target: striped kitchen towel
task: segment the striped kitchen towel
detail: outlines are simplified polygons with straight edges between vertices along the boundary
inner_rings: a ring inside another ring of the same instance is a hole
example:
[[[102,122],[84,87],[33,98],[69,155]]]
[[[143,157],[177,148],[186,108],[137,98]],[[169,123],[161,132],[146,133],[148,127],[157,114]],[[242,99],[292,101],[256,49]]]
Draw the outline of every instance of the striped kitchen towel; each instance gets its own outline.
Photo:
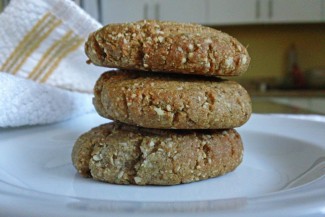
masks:
[[[70,0],[12,0],[0,16],[0,97],[0,127],[17,126],[52,123],[64,120],[94,110],[91,101],[93,85],[103,70],[95,66],[86,64],[87,57],[84,53],[84,42],[89,33],[101,27],[101,25]]]

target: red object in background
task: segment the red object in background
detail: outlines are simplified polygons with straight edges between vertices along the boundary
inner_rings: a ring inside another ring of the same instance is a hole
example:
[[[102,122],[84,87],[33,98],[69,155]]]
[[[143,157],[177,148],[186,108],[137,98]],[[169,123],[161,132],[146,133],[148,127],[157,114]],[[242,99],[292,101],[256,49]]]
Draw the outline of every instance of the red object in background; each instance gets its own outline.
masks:
[[[306,82],[304,76],[304,75],[300,69],[297,64],[294,64],[292,67],[291,72],[293,79],[293,83],[294,87],[298,88],[302,88],[306,87]]]
[[[292,86],[295,88],[305,88],[306,86],[306,80],[305,80],[303,72],[301,71],[299,66],[298,63],[297,53],[296,46],[293,44],[290,48],[288,54],[288,76],[290,76],[292,81]]]

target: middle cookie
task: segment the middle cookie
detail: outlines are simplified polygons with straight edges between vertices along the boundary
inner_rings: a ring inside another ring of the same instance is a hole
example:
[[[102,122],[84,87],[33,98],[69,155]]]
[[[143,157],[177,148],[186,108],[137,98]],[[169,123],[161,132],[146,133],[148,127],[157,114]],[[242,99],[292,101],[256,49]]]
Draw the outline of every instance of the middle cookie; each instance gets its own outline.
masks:
[[[208,77],[185,76],[174,74],[169,75],[156,73],[153,73],[118,70],[104,73],[98,80],[95,86],[94,92],[95,96],[93,102],[97,111],[101,116],[128,124],[140,126],[148,128],[171,129],[222,129],[239,127],[245,123],[250,117],[252,110],[250,97],[245,89],[237,82]]]

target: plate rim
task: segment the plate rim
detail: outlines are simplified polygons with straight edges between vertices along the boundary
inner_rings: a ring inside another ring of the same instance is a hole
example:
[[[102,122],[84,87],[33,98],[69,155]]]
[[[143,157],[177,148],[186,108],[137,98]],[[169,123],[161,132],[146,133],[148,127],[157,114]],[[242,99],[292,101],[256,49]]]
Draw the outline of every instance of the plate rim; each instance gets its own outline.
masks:
[[[182,201],[172,202],[174,205],[182,205],[183,211],[177,214],[187,213],[195,208],[195,204],[200,204],[202,207],[201,202],[213,204],[218,207],[228,206],[232,209],[223,208],[222,212],[225,213],[229,212],[233,215],[236,214],[231,207],[230,200],[237,201],[241,206],[239,210],[243,211],[243,208],[247,214],[248,213],[253,214],[253,208],[257,208],[253,204],[257,203],[263,206],[293,201],[298,201],[301,206],[303,201],[306,207],[306,202],[304,199],[307,191],[309,198],[314,199],[310,201],[312,202],[319,197],[325,201],[325,173],[324,175],[316,179],[309,183],[296,187],[281,191],[268,193],[249,197],[239,197],[200,201],[202,200],[194,201]],[[130,214],[131,209],[129,204],[133,204],[131,207],[135,204],[141,206],[143,211],[139,210],[139,214],[148,213],[156,213],[152,210],[152,206],[158,208],[161,206],[165,206],[171,202],[135,201],[118,201],[99,199],[92,199],[80,197],[59,195],[45,192],[40,192],[9,184],[0,179],[0,202],[10,198],[17,196],[21,199],[29,200],[34,199],[43,200],[49,202],[53,202],[59,205],[58,201],[79,201],[80,205],[86,202],[89,203],[96,203],[100,205],[102,203],[122,204],[123,203],[127,204],[126,209],[114,210],[114,212],[122,214]],[[325,122],[321,122],[312,120],[306,120],[294,119],[289,117],[266,114],[254,114],[251,116],[260,118],[289,120],[294,122],[309,123],[323,126],[325,130]],[[203,206],[200,211],[206,214],[217,211],[208,207]],[[321,212],[325,213],[325,205],[317,204],[313,208]],[[2,186],[9,186],[11,188],[15,188],[19,192],[6,192]],[[73,214],[79,214],[79,211],[70,207],[65,207]],[[323,186],[323,188],[314,189],[310,189],[310,184]],[[36,126],[36,128],[41,127],[54,126],[63,123],[51,124],[53,125]],[[293,211],[295,206],[290,206],[286,209]],[[28,127],[16,129],[13,130],[20,130],[31,129]],[[89,209],[89,214],[93,213],[94,210]],[[146,209],[144,207],[151,207],[151,210]],[[0,135],[3,133],[0,127]],[[2,203],[0,203],[0,208],[6,208],[1,206]],[[76,121],[76,118],[69,121]],[[187,203],[187,207],[183,205]]]

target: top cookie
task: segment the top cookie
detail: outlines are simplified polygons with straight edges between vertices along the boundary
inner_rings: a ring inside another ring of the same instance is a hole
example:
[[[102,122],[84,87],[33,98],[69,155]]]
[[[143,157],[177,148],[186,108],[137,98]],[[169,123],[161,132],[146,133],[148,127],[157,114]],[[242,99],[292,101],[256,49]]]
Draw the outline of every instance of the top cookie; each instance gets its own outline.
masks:
[[[241,74],[247,70],[250,62],[250,58],[245,47],[234,38],[223,32],[207,27],[196,24],[192,24],[150,20],[137,21],[139,22],[119,24],[111,24],[103,27],[95,32],[91,33],[85,45],[85,51],[91,62],[96,65],[110,67],[125,69],[193,74],[197,74],[211,76],[236,76]]]

